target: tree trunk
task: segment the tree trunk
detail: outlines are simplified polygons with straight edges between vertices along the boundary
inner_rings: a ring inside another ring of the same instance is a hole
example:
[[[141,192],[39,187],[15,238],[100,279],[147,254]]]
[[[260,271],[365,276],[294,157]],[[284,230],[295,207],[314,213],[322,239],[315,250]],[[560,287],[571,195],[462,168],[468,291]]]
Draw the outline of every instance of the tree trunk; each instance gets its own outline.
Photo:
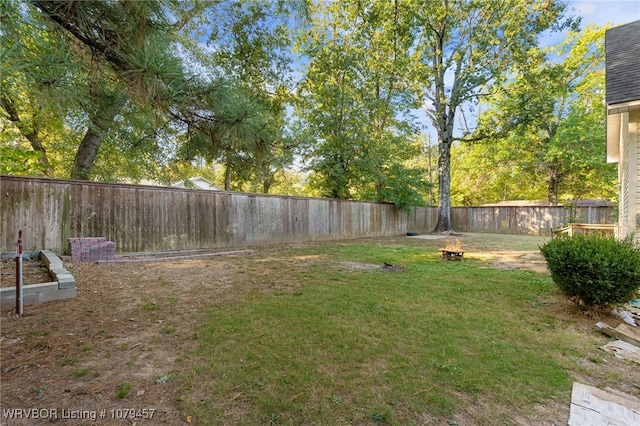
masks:
[[[45,176],[50,176],[52,172],[45,149],[39,136],[38,128],[35,122],[32,124],[33,129],[28,129],[22,121],[18,113],[14,100],[5,94],[0,97],[0,106],[4,109],[8,116],[7,118],[16,125],[23,137],[25,137],[30,143],[33,150],[41,154],[39,161],[42,166],[42,171]]]
[[[548,183],[548,200],[550,204],[556,206],[558,203],[558,194],[559,174],[557,169],[552,168],[549,172],[547,183]]]
[[[262,182],[263,184],[263,192],[264,194],[268,194],[273,183],[274,183],[274,179],[273,176],[269,175],[268,177],[264,178]]]
[[[450,195],[451,181],[451,166],[450,162],[451,144],[450,140],[440,140],[438,146],[438,171],[439,193],[439,198],[437,218],[437,222],[433,232],[453,232],[453,228],[451,220],[451,199]]]
[[[103,138],[106,133],[112,126],[116,117],[125,103],[126,99],[120,92],[108,92],[98,89],[94,99],[94,104],[95,111],[91,117],[91,122],[77,150],[71,175],[71,179],[86,180],[90,180],[93,167],[97,155]]]
[[[91,174],[95,159],[98,153],[103,136],[96,130],[90,127],[85,134],[85,135],[79,146],[75,156],[73,167],[71,174],[71,179],[86,180],[90,180]]]
[[[33,149],[41,154],[41,155],[38,161],[42,166],[42,171],[45,176],[51,176],[52,172],[50,164],[47,155],[46,150],[43,145],[38,133],[35,131],[31,132],[31,133],[24,135],[29,141]]]
[[[435,53],[433,57],[433,68],[435,72],[434,87],[435,85],[433,123],[438,132],[438,169],[439,197],[437,222],[433,232],[453,232],[453,227],[451,221],[451,163],[451,146],[453,142],[453,136],[455,112],[459,104],[458,90],[459,84],[458,77],[461,71],[462,62],[458,61],[454,74],[454,78],[447,106],[447,92],[445,79],[446,69],[443,64],[445,28],[443,25],[433,41],[433,49]]]
[[[232,162],[231,158],[231,154],[228,150],[226,153],[225,169],[224,190],[226,191],[230,191],[231,171]]]

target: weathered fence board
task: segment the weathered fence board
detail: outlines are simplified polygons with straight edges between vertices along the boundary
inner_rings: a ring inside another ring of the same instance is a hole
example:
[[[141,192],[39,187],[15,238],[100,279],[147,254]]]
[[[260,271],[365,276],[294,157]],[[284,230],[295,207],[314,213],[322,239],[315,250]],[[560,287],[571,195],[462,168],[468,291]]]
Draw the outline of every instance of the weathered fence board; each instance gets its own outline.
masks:
[[[616,207],[578,207],[568,208],[560,206],[548,206],[498,207],[493,206],[489,207],[453,207],[451,215],[455,230],[461,232],[478,232],[539,235],[551,235],[552,231],[570,222],[602,224],[606,223],[611,224],[615,223]]]
[[[233,193],[186,189],[2,176],[0,180],[1,193],[0,216],[0,251],[5,252],[14,251],[19,228],[24,230],[24,247],[29,250],[50,249],[59,253],[66,252],[69,237],[103,237],[116,243],[118,252],[139,252],[143,251],[228,248],[271,243],[312,241],[363,237],[403,235],[408,232],[427,233],[435,226],[438,210],[434,207],[418,207],[407,213],[397,210],[392,204],[257,194]],[[583,223],[613,223],[615,208],[610,207],[567,209],[560,207],[456,207],[451,210],[455,231],[545,235],[569,222],[569,218],[576,218]]]

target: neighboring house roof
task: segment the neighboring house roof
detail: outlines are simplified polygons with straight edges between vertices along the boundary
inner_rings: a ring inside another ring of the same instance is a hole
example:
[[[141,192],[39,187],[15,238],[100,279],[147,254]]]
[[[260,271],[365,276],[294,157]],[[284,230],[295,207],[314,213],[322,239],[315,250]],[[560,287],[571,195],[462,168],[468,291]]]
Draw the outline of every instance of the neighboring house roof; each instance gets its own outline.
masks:
[[[210,190],[221,191],[221,189],[203,177],[197,176],[198,177],[189,178],[188,181],[192,184],[194,189]],[[184,188],[191,187],[191,185],[187,185],[185,181],[181,181],[173,184],[172,187],[180,188]]]
[[[608,105],[636,100],[640,100],[640,20],[624,25],[612,28],[606,31],[605,38],[606,62],[606,101]]]
[[[607,162],[614,163],[619,161],[619,142],[622,113],[640,108],[640,58],[640,20],[624,25],[612,28],[606,31],[605,36],[606,76],[606,95],[607,109],[606,132],[606,150]]]
[[[150,186],[163,186],[162,184],[154,180],[145,179],[141,179],[137,184],[137,185]]]

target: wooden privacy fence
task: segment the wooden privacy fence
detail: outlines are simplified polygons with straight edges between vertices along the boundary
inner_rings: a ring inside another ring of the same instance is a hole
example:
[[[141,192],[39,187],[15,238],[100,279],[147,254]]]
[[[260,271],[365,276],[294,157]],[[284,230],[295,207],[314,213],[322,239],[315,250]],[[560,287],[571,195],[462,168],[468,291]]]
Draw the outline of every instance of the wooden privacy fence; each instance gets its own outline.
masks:
[[[103,237],[116,243],[117,251],[124,252],[240,247],[260,244],[399,235],[415,230],[428,230],[434,222],[435,210],[419,208],[410,214],[399,211],[391,204],[225,192],[33,178],[0,177],[2,193],[1,221],[2,231],[2,252],[13,251],[19,227],[24,230],[25,249],[47,248],[59,252],[66,252],[69,237]]]
[[[478,232],[541,235],[551,235],[553,231],[572,222],[599,224],[614,224],[617,213],[617,207],[575,207],[571,209],[560,206],[537,206],[511,207],[499,206],[497,207],[454,207],[451,212],[454,229],[459,232]]]
[[[116,243],[118,252],[228,248],[263,244],[404,235],[408,232],[427,233],[435,227],[437,210],[433,207],[416,207],[409,214],[398,210],[391,204],[329,199],[238,193],[50,179],[1,176],[0,249],[3,253],[14,251],[19,228],[24,230],[24,246],[26,250],[49,249],[59,253],[68,252],[68,238],[85,237],[103,237]],[[462,232],[516,233],[551,236],[551,230],[568,222],[569,211],[561,207],[489,207],[467,208],[452,208],[453,228]],[[613,213],[612,208],[589,208],[586,212],[590,219],[581,222],[600,223],[610,221]]]

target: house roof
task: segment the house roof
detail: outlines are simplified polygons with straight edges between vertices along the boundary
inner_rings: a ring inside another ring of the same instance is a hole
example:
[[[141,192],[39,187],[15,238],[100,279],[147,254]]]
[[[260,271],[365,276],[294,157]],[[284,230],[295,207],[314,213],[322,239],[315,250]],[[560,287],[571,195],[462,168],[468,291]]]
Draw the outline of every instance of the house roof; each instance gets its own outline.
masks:
[[[193,185],[196,189],[213,190],[220,191],[221,189],[215,185],[205,178],[200,176],[196,176],[198,177],[193,177],[188,179]],[[182,188],[186,188],[187,186],[184,181],[180,181],[173,184],[172,187]]]
[[[623,113],[640,108],[640,56],[640,20],[624,25],[612,28],[606,31],[605,36],[606,71],[606,96],[607,108],[606,131],[606,158],[609,163],[619,162],[620,126],[625,126]]]
[[[606,67],[606,101],[608,105],[640,100],[640,20],[606,30],[605,37]]]

